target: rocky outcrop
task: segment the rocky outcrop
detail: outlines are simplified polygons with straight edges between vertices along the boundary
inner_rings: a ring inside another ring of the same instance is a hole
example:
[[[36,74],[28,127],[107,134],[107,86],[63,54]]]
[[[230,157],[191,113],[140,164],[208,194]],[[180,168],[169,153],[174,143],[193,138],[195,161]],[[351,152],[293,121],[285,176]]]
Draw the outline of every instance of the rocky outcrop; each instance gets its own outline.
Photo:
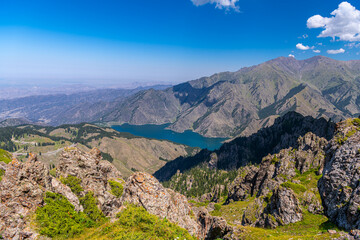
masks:
[[[210,216],[206,209],[199,209],[191,207],[186,197],[169,189],[164,188],[154,177],[146,173],[138,172],[131,176],[126,183],[121,197],[112,195],[109,180],[124,184],[120,174],[112,164],[102,160],[100,151],[95,148],[89,152],[84,152],[76,148],[68,148],[63,151],[56,173],[56,178],[50,175],[46,166],[37,159],[36,155],[31,155],[25,164],[15,160],[8,164],[1,164],[1,169],[5,169],[5,174],[0,182],[0,232],[5,239],[36,239],[39,235],[30,225],[30,216],[36,209],[44,204],[44,194],[48,191],[58,193],[67,198],[77,211],[83,211],[83,207],[80,203],[79,198],[85,196],[89,191],[93,192],[98,206],[107,217],[114,217],[127,203],[143,206],[148,212],[161,218],[165,218],[188,230],[191,234],[202,239],[215,239],[215,237],[223,237],[232,233],[232,229],[223,218]],[[83,190],[79,192],[73,193],[70,187],[66,186],[58,179],[65,179],[70,175],[76,177],[81,180],[79,184]]]
[[[232,240],[236,239],[233,235],[232,237],[233,228],[228,225],[227,223],[223,218],[219,217],[215,217],[211,216],[205,208],[200,208],[198,211],[197,215],[197,219],[200,224],[201,228],[201,233],[200,235],[205,239],[211,240],[220,238],[225,240],[228,239],[232,239]]]
[[[318,187],[323,204],[325,213],[331,221],[335,222],[339,226],[348,230],[353,229],[360,229],[360,186],[359,182],[360,176],[360,119],[350,119],[337,124],[337,131],[335,136],[328,146],[325,166],[323,172],[323,176],[318,183]]]
[[[280,187],[275,189],[267,205],[266,200],[259,198],[245,210],[242,221],[242,225],[247,225],[261,227],[266,227],[275,228],[280,225],[285,225],[297,222],[302,220],[302,211],[300,207],[300,203],[292,190],[284,187]]]
[[[121,201],[142,206],[150,213],[158,216],[162,218],[166,217],[169,221],[173,222],[186,229],[192,234],[198,234],[200,229],[199,225],[191,216],[191,207],[187,201],[186,197],[169,189],[165,189],[154,177],[146,173],[138,172],[129,177],[126,183]]]
[[[35,239],[38,235],[35,231],[31,229],[28,223],[25,219],[39,206],[43,205],[43,198],[44,188],[41,184],[47,185],[47,180],[41,177],[37,178],[36,175],[35,169],[42,170],[41,163],[37,162],[33,156],[26,164],[22,164],[16,160],[14,160],[6,166],[6,171],[0,183],[0,232],[2,233],[2,237],[6,239]],[[39,176],[42,176],[42,172],[39,172]],[[39,179],[39,183],[35,181]],[[33,170],[31,167],[35,166]]]
[[[283,183],[295,177],[297,171],[303,173],[311,169],[317,169],[321,170],[323,167],[325,154],[324,149],[327,144],[327,139],[318,137],[314,134],[309,132],[302,137],[298,138],[297,144],[296,148],[283,149],[278,154],[270,155],[264,157],[259,167],[249,166],[239,169],[238,176],[230,186],[227,202],[243,200],[250,196],[255,195],[258,197],[266,195]]]
[[[169,189],[163,187],[156,178],[146,173],[137,172],[128,179],[124,188],[124,193],[120,200],[124,203],[127,203],[139,205],[145,208],[150,213],[173,222],[186,229],[193,235],[195,235],[202,239],[217,239],[211,237],[215,236],[222,237],[232,231],[232,227],[228,226],[225,220],[221,218],[211,216],[205,208],[197,209],[190,206],[186,197]]]
[[[111,180],[122,182],[121,175],[120,173],[110,162],[102,160],[100,151],[96,148],[87,153],[75,148],[66,148],[61,155],[57,169],[57,176],[66,177],[70,175],[81,179],[81,187],[85,190],[79,194],[84,197],[87,192],[92,191],[97,199],[98,205],[104,214],[110,217],[114,217],[118,211],[118,209],[121,205],[120,199],[110,193],[111,189],[108,181]]]

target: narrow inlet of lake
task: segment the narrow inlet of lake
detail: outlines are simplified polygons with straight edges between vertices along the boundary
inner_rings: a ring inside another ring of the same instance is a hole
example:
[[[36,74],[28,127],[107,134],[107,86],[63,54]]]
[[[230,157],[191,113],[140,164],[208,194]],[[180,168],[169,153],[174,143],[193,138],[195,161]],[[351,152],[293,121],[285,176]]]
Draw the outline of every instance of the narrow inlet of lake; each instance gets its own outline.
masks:
[[[198,147],[204,149],[206,148],[210,150],[214,150],[219,148],[226,139],[227,138],[207,138],[197,133],[188,130],[182,133],[178,133],[165,128],[169,125],[168,124],[162,125],[136,125],[124,124],[122,125],[115,125],[111,126],[115,131],[130,133],[136,136],[161,140],[168,140],[176,143],[183,144],[193,147]]]

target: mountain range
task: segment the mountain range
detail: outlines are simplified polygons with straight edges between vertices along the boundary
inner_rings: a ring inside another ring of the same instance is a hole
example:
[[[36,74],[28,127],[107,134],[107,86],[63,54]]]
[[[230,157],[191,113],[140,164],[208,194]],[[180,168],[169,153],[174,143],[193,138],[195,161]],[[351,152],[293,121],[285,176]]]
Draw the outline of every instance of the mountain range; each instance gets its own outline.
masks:
[[[168,128],[177,132],[182,132],[189,129],[207,137],[223,137],[227,138],[250,135],[263,127],[271,126],[276,118],[285,114],[290,111],[295,111],[305,116],[322,117],[336,121],[346,118],[356,116],[360,111],[360,60],[340,61],[321,56],[317,56],[306,60],[297,60],[292,57],[280,57],[255,66],[243,68],[235,72],[225,72],[187,82],[163,89],[152,88],[141,91],[137,90],[132,91],[106,90],[74,95],[40,96],[0,101],[0,118],[25,118],[34,122],[41,121],[51,125],[57,125],[65,123],[91,122],[126,123],[137,125],[150,124],[170,124]]]

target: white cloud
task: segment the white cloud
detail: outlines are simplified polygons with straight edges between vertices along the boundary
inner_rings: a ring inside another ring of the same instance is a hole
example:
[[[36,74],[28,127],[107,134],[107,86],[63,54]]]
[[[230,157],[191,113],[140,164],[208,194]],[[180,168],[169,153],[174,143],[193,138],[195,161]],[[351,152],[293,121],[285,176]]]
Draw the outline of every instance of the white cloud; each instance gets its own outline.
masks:
[[[297,49],[304,50],[308,50],[311,48],[309,46],[305,46],[301,43],[298,43],[296,46]]]
[[[323,28],[323,30],[318,37],[330,37],[334,40],[337,38],[343,41],[360,41],[360,11],[358,10],[349,3],[345,1],[340,4],[338,8],[331,13],[332,17],[323,17],[319,15],[315,15],[308,19],[307,24],[307,28]]]
[[[216,4],[216,8],[223,9],[223,8],[228,9],[232,8],[237,11],[239,10],[239,5],[238,7],[237,2],[240,0],[190,0],[192,1],[194,5],[199,6],[204,5],[209,3],[214,4],[214,3]]]
[[[295,58],[296,57],[292,54],[290,54],[287,56]]]
[[[330,54],[338,54],[343,53],[346,51],[342,48],[341,48],[337,50],[327,50],[327,53]]]
[[[314,53],[320,53],[322,51],[318,50],[313,50]]]

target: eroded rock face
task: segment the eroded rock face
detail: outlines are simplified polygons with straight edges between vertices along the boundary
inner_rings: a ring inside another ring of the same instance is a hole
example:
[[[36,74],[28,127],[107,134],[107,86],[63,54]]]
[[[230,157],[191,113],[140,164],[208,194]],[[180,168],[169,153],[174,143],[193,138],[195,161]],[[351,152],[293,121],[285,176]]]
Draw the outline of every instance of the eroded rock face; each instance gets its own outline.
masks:
[[[266,227],[275,228],[280,225],[285,225],[297,222],[302,220],[302,211],[300,207],[300,204],[293,191],[290,189],[282,187],[278,187],[274,192],[268,205],[264,200],[259,198],[255,200],[255,202],[249,206],[247,208],[243,215],[242,224],[247,225],[261,227]]]
[[[185,196],[163,187],[156,178],[146,173],[138,172],[130,176],[126,183],[121,201],[142,206],[150,213],[160,217],[165,218],[174,223],[175,223],[189,231],[189,233],[203,239],[217,239],[211,236],[217,236],[222,237],[232,230],[232,228],[228,226],[225,220],[221,218],[211,216],[206,209],[202,208],[203,209],[192,208],[188,202]]]
[[[135,204],[142,206],[150,213],[158,216],[162,218],[166,217],[169,221],[173,222],[186,229],[192,234],[199,234],[200,226],[191,216],[191,208],[187,201],[186,197],[169,189],[165,189],[158,181],[155,177],[145,173],[138,172],[129,177],[125,186],[123,195],[120,201]]]
[[[89,191],[93,192],[98,201],[98,205],[105,215],[114,218],[121,204],[120,199],[110,193],[111,189],[108,180],[117,180],[121,179],[121,174],[110,162],[102,160],[100,151],[95,148],[87,153],[75,148],[69,148],[62,152],[62,153],[57,170],[57,175],[60,175],[64,177],[71,175],[81,179],[81,185],[84,191],[80,193],[82,197]]]
[[[205,239],[211,240],[220,238],[223,239],[235,239],[234,237],[230,238],[233,230],[222,217],[215,217],[211,216],[205,208],[200,208],[197,214],[197,219],[200,224],[201,228],[201,236]]]
[[[248,166],[239,170],[238,176],[231,185],[229,191],[227,203],[231,201],[237,201],[246,199],[249,196],[256,194],[257,197],[263,196],[274,190],[281,184],[292,178],[296,175],[296,170],[300,171],[301,174],[311,169],[322,169],[324,165],[324,158],[325,154],[324,150],[327,144],[327,140],[325,138],[321,138],[312,133],[308,133],[303,137],[299,137],[297,148],[282,149],[278,154],[270,155],[264,157],[259,167],[252,166]]]
[[[36,178],[36,171],[28,171],[34,163],[36,167],[33,169],[43,169],[38,167],[42,163],[37,162],[36,158],[32,158],[26,164],[22,164],[16,160],[14,160],[6,166],[6,171],[0,183],[0,231],[5,239],[22,239],[26,238],[31,239],[35,239],[38,235],[35,231],[31,230],[25,219],[28,216],[39,206],[43,205],[43,195],[44,191],[36,181],[34,181],[35,179],[44,184],[44,179]],[[38,176],[42,176],[41,171]]]
[[[359,127],[357,123],[351,120],[347,120],[336,125],[338,129],[334,138],[330,143],[327,152],[327,156],[325,166],[323,172],[323,176],[318,183],[319,192],[322,199],[325,214],[334,222],[339,226],[348,230],[353,229],[360,229],[360,186],[359,182],[360,176],[360,132],[358,131]]]

